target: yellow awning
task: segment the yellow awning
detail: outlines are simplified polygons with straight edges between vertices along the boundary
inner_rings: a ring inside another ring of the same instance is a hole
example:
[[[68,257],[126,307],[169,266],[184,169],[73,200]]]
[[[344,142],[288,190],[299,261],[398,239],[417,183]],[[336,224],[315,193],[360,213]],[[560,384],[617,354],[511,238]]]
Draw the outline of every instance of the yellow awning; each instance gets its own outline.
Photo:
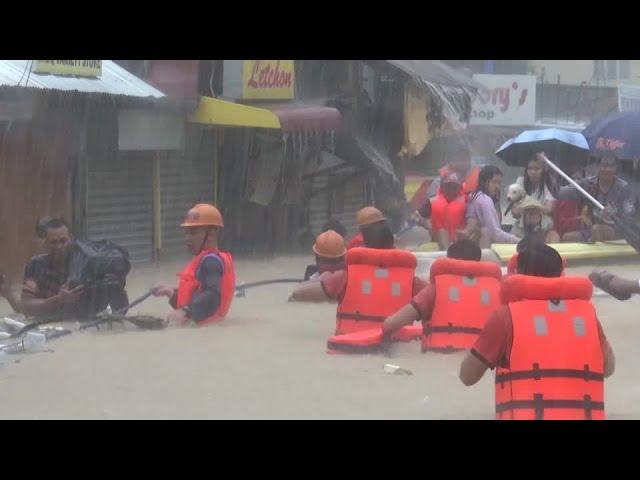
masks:
[[[189,117],[190,122],[195,123],[212,125],[249,127],[279,129],[281,128],[280,120],[276,114],[269,110],[244,105],[204,96],[200,100],[199,106]]]

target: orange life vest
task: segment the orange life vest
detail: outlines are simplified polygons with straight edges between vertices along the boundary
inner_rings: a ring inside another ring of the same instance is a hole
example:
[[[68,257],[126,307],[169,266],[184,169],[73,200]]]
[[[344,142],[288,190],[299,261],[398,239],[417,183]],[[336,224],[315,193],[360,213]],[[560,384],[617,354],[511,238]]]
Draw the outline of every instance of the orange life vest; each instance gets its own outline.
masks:
[[[328,353],[370,353],[379,351],[383,341],[383,332],[381,327],[353,332],[348,334],[334,335],[327,341]],[[403,342],[408,342],[417,339],[421,336],[422,327],[418,325],[408,325],[402,327],[392,335],[391,340]]]
[[[347,283],[344,297],[337,307],[337,320],[336,331],[337,335],[375,328],[380,328],[385,318],[394,313],[411,301],[412,295],[414,275],[417,262],[415,256],[410,252],[398,250],[355,248],[348,251],[346,256],[347,270]]]
[[[491,262],[469,261],[440,257],[432,265],[430,271],[431,282],[435,288],[435,305],[429,322],[423,322],[422,351],[452,352],[458,350],[471,348],[481,332],[489,316],[500,303],[500,292],[501,270],[497,264]]]
[[[199,326],[208,324],[223,320],[229,310],[234,297],[235,285],[235,270],[232,255],[227,252],[220,252],[216,249],[206,249],[198,255],[194,257],[190,263],[186,266],[182,272],[178,274],[179,282],[177,301],[177,307],[181,308],[191,303],[194,294],[200,289],[201,285],[196,276],[196,272],[204,258],[212,255],[217,256],[222,260],[223,266],[223,272],[221,281],[220,304],[218,308],[211,316],[204,320],[197,322]]]
[[[592,290],[591,282],[585,277],[560,277],[552,278],[515,275],[503,279],[502,300],[509,306],[513,327],[513,340],[508,368],[499,367],[496,372],[496,418],[521,420],[530,419],[604,419],[604,358],[599,337],[596,313],[590,301]]]
[[[509,274],[513,274],[517,273],[517,261],[519,253],[517,252],[512,255],[512,256],[509,260],[507,267],[507,273]],[[562,257],[563,267],[563,274],[564,276],[564,271],[567,267],[567,261],[565,257]]]
[[[462,194],[450,202],[442,195],[440,194],[435,197],[431,203],[432,208],[431,221],[433,230],[446,229],[448,233],[449,238],[453,243],[457,238],[457,230],[464,228],[465,224],[466,196]]]

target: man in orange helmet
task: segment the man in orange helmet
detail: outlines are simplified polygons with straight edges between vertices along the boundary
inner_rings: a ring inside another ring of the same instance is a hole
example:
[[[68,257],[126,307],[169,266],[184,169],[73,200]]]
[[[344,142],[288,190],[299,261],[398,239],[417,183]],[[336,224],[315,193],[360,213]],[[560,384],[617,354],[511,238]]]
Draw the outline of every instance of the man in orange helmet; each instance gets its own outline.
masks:
[[[366,247],[377,248],[371,243],[378,243],[377,239],[382,236],[393,238],[393,234],[388,225],[387,220],[383,213],[375,207],[371,206],[367,206],[358,211],[356,216],[357,222],[360,232],[348,243],[347,248],[349,250],[356,247]]]
[[[319,302],[334,300],[340,301],[344,296],[347,285],[347,268],[339,270],[322,275],[319,282],[303,282],[292,294],[290,301]],[[395,250],[394,237],[381,212],[374,207],[366,207],[358,213],[358,221],[363,223],[362,235],[364,242],[362,247],[381,250]],[[414,295],[418,293],[427,283],[415,276],[413,284]],[[372,223],[366,223],[372,220],[377,220]]]
[[[316,264],[307,268],[305,280],[317,281],[324,272],[333,272],[345,269],[344,257],[346,253],[346,249],[343,237],[338,233],[332,230],[328,230],[319,234],[316,239],[313,249],[316,260]]]
[[[175,309],[168,317],[169,323],[180,325],[190,324],[205,325],[224,319],[231,305],[235,289],[235,271],[231,253],[218,251],[219,232],[224,226],[222,215],[215,206],[207,204],[198,204],[189,211],[182,226],[185,232],[185,242],[194,259],[178,274],[180,281],[177,289],[165,284],[158,284],[151,290],[155,296],[166,296],[170,298],[170,305]]]

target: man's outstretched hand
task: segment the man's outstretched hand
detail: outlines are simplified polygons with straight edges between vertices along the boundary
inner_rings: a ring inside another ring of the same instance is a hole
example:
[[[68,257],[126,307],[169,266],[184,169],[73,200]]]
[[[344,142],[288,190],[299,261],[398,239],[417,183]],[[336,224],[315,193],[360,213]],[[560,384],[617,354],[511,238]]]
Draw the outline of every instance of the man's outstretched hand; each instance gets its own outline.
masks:
[[[172,297],[172,296],[174,292],[174,288],[171,286],[166,284],[160,283],[155,285],[154,285],[151,290],[152,294],[157,297],[161,296]]]

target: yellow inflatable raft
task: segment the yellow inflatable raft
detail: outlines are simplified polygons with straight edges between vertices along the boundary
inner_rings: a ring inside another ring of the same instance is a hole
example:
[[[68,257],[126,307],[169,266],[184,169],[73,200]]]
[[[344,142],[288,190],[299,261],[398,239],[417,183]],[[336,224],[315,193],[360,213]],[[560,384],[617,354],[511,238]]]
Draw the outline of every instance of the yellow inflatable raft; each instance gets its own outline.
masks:
[[[574,260],[594,260],[620,258],[631,258],[635,257],[640,259],[639,255],[627,242],[623,241],[605,242],[606,243],[597,242],[593,244],[573,243],[569,243],[549,244],[555,249],[565,258],[569,261]],[[493,244],[491,248],[502,262],[507,262],[516,251],[516,244]],[[416,252],[431,252],[438,251],[438,245],[434,242],[421,245]]]

